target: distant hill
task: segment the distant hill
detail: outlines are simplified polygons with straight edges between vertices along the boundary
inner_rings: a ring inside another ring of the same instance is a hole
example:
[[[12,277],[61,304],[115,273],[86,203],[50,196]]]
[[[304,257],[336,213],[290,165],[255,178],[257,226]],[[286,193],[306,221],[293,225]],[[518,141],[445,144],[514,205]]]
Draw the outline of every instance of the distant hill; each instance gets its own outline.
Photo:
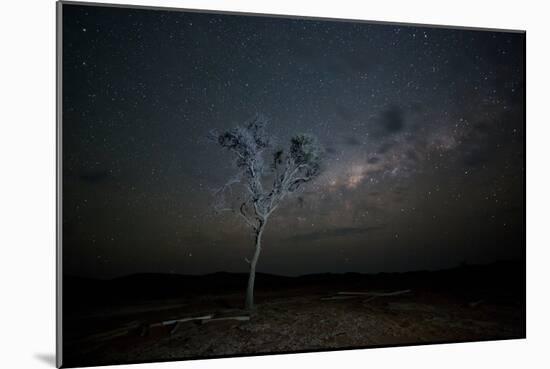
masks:
[[[372,274],[350,273],[337,274],[331,273],[313,274],[294,277],[257,273],[256,278],[256,291],[279,289],[293,290],[308,287],[315,291],[328,293],[343,290],[389,289],[399,287],[430,289],[436,291],[442,289],[459,294],[476,292],[481,295],[485,290],[502,295],[524,293],[525,289],[525,262],[498,262],[487,265],[464,265],[451,269],[436,271],[419,271],[399,273],[384,273]],[[105,280],[68,276],[64,276],[63,287],[64,306],[69,309],[83,305],[96,305],[123,303],[127,301],[175,298],[200,295],[215,295],[219,293],[245,292],[248,273],[238,273],[218,272],[205,275],[191,275],[148,273],[136,274]]]

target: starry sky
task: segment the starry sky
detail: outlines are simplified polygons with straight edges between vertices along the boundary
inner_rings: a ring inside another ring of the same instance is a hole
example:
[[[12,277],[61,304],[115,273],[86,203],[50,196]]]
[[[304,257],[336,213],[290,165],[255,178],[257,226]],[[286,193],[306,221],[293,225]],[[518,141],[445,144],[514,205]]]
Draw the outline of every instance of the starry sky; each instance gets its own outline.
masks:
[[[102,278],[145,272],[200,274],[219,271],[246,272],[248,265],[242,260],[253,252],[252,232],[237,217],[212,211],[213,191],[235,173],[227,153],[207,140],[208,131],[232,128],[259,113],[269,118],[271,131],[283,145],[296,133],[315,134],[326,149],[325,172],[301,192],[288,197],[267,223],[258,271],[286,275],[332,272],[361,272],[368,273],[448,268],[464,263],[482,263],[523,258],[525,249],[524,78],[525,33],[437,28],[415,26],[73,5],[63,5],[63,259],[65,274]]]

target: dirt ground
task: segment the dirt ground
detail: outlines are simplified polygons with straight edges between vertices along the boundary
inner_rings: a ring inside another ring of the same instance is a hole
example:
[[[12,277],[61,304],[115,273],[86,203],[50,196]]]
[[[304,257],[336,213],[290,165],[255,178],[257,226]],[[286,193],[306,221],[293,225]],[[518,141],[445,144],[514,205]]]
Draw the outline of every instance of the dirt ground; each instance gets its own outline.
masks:
[[[524,311],[522,305],[480,299],[475,301],[426,291],[414,290],[404,295],[372,298],[362,297],[343,300],[322,300],[328,293],[297,289],[293,291],[257,293],[256,308],[248,321],[223,320],[219,321],[196,321],[148,327],[156,322],[208,314],[227,316],[244,315],[234,307],[242,305],[242,294],[232,294],[163,301],[153,301],[107,309],[83,312],[68,318],[68,326],[78,327],[78,335],[67,332],[65,348],[66,366],[94,365],[249,354],[271,353],[394,345],[518,338],[525,337]]]

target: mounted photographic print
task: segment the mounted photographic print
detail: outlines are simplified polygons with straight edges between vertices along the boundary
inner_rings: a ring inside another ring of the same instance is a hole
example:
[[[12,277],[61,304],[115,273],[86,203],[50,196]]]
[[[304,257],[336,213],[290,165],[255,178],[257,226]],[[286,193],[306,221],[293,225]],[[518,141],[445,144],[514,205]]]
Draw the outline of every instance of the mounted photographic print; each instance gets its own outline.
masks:
[[[512,31],[112,5],[59,2],[58,13],[58,366],[70,367],[410,345],[525,338],[525,32]]]

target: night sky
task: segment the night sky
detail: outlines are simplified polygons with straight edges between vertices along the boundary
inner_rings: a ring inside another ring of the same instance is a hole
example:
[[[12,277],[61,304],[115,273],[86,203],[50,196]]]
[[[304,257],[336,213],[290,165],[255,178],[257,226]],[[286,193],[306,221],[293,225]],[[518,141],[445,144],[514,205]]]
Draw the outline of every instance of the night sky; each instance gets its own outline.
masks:
[[[253,253],[252,233],[237,217],[212,211],[213,191],[234,173],[228,153],[206,139],[209,131],[233,128],[260,112],[271,121],[270,130],[283,145],[296,133],[315,134],[326,149],[325,170],[321,176],[285,201],[267,223],[258,272],[292,275],[326,272],[377,272],[449,268],[465,263],[487,263],[524,257],[524,61],[524,34],[391,25],[103,7],[63,5],[63,235],[64,273],[74,275],[104,278],[143,272],[198,274],[220,271],[245,272],[249,266],[242,260]]]

